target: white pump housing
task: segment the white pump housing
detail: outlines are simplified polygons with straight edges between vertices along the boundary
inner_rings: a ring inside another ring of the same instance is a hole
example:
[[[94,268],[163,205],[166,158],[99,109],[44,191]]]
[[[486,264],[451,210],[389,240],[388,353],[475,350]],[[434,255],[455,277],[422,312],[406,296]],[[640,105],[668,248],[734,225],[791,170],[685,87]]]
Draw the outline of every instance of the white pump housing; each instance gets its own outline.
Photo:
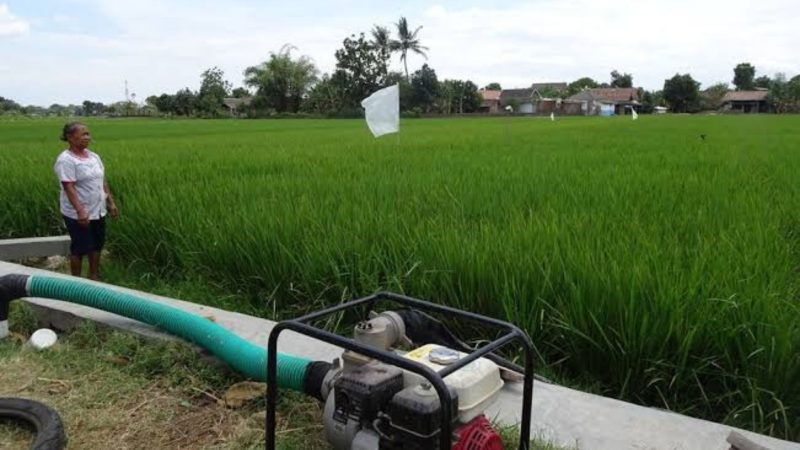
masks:
[[[485,358],[479,358],[444,378],[445,384],[454,389],[458,396],[458,420],[462,423],[466,423],[481,414],[493,403],[504,383],[501,378],[499,368],[497,364]],[[435,344],[429,344],[411,351],[402,356],[420,363],[438,372],[457,360],[466,356],[466,354]],[[406,387],[419,384],[424,381],[424,378],[412,372],[404,371],[404,383]]]

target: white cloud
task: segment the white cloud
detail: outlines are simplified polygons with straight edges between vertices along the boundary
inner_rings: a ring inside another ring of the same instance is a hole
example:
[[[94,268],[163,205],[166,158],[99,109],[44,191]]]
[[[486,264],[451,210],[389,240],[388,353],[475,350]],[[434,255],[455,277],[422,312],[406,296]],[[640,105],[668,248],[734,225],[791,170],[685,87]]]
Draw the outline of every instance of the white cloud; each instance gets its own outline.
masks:
[[[0,38],[18,36],[27,33],[29,29],[29,23],[26,21],[18,18],[12,14],[6,4],[0,4]]]
[[[585,75],[606,82],[612,69],[633,74],[635,84],[654,90],[675,73],[690,73],[706,86],[719,81],[731,81],[733,66],[745,60],[756,65],[759,75],[783,72],[790,76],[800,73],[800,61],[794,57],[800,45],[800,5],[794,0],[649,0],[618,0],[612,4],[590,0],[548,0],[507,2],[500,6],[464,6],[463,2],[443,0],[418,11],[383,5],[366,8],[356,0],[342,0],[330,3],[277,5],[270,1],[245,3],[204,0],[138,0],[81,0],[82,7],[101,19],[96,23],[83,22],[85,15],[57,16],[42,13],[66,25],[26,34],[29,24],[13,16],[5,5],[0,5],[0,37],[13,26],[17,36],[14,46],[0,44],[0,68],[3,72],[4,90],[21,101],[40,104],[78,102],[89,98],[106,102],[122,99],[125,79],[139,98],[187,87],[198,88],[202,70],[218,65],[234,85],[241,85],[243,69],[265,60],[287,42],[297,47],[297,54],[310,55],[323,73],[335,69],[334,53],[346,36],[361,31],[367,32],[376,24],[391,26],[402,13],[413,27],[423,25],[419,36],[439,77],[469,79],[480,85],[497,80],[505,87],[521,87],[537,81],[571,81]],[[421,56],[409,54],[409,71],[415,70],[425,61]],[[393,70],[402,70],[398,58],[393,58]]]
[[[451,8],[440,5],[432,6],[417,20],[425,23],[424,39],[431,49],[429,62],[441,76],[472,78],[480,84],[496,80],[509,87],[521,87],[536,81],[570,81],[585,75],[606,82],[612,69],[633,73],[635,83],[648,88],[660,88],[665,79],[679,72],[688,72],[706,85],[732,79],[732,69],[738,62],[751,61],[762,73],[771,74],[777,71],[796,73],[800,71],[800,64],[794,56],[800,43],[800,32],[796,26],[800,17],[800,5],[791,0],[732,0],[723,2],[686,0],[657,1],[619,0],[612,5],[592,0],[555,1],[550,0],[519,4],[501,8]]]

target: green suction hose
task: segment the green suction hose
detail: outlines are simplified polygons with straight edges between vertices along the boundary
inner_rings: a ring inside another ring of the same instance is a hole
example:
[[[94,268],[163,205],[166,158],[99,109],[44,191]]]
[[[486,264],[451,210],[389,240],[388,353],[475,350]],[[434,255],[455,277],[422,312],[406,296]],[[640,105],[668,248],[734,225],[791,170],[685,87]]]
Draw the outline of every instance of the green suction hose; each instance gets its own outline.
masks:
[[[34,275],[27,279],[26,291],[28,296],[61,300],[107,311],[155,326],[163,330],[192,342],[206,349],[235,369],[250,378],[266,382],[267,353],[265,349],[251,343],[212,321],[176,308],[148,300],[139,296],[85,283],[77,279],[60,278]],[[278,386],[304,392],[304,383],[309,367],[313,364],[311,360],[284,354],[278,354],[277,364]]]

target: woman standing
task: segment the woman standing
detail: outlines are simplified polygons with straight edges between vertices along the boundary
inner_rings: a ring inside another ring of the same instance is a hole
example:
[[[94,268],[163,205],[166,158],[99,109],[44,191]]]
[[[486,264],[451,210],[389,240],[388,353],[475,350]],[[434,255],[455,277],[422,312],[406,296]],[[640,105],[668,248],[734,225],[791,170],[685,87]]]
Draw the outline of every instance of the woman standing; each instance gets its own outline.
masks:
[[[60,209],[65,224],[71,238],[70,255],[70,268],[73,276],[81,276],[84,256],[88,256],[89,264],[88,279],[99,280],[100,255],[105,241],[105,216],[109,214],[115,219],[119,214],[111,192],[105,180],[104,166],[99,155],[87,149],[91,139],[88,127],[78,122],[65,124],[62,133],[61,140],[68,142],[70,146],[59,155],[54,166],[54,170],[61,185],[60,200]]]

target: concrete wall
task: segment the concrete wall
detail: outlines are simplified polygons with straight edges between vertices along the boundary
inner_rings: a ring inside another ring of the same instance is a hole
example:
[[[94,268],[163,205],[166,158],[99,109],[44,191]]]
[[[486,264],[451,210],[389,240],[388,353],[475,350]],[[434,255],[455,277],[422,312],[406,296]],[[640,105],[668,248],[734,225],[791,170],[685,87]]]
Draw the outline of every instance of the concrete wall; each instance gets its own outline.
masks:
[[[69,236],[53,236],[51,237],[11,239],[0,240],[0,260],[11,261],[17,261],[35,257],[43,257],[69,254],[70,239]]]

